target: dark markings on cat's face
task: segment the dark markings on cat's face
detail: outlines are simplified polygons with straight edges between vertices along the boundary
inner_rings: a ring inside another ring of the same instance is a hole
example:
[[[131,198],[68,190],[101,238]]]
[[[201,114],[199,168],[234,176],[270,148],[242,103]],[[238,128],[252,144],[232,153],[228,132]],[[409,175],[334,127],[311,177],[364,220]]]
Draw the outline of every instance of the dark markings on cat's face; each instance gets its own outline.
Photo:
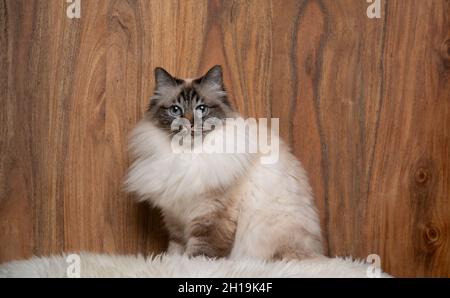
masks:
[[[181,122],[189,125],[192,130],[200,131],[204,134],[209,133],[198,123],[203,123],[209,119],[214,119],[225,120],[223,119],[234,117],[235,113],[227,97],[223,84],[222,70],[220,66],[214,66],[203,76],[197,79],[191,80],[185,80],[174,77],[162,68],[155,68],[155,80],[156,84],[154,94],[151,100],[147,113],[150,118],[156,125],[170,134],[172,132],[172,124]]]

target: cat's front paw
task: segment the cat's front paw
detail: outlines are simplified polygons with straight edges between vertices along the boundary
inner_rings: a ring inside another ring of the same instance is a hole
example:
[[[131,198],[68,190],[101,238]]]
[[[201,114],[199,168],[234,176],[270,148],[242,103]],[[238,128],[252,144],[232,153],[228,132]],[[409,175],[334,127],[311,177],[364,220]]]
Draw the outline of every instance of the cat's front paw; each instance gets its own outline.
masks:
[[[190,257],[202,256],[213,257],[214,257],[211,253],[211,249],[209,245],[206,242],[196,238],[192,238],[188,241],[185,253]]]
[[[170,241],[168,246],[167,253],[172,255],[175,254],[181,255],[183,254],[185,250],[184,245],[183,245],[179,243],[174,241]]]

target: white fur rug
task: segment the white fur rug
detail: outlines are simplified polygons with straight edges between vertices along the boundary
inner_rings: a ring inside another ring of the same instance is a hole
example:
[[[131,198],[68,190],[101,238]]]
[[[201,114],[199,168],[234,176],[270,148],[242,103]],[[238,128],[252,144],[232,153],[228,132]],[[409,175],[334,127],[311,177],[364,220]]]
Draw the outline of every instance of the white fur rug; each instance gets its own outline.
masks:
[[[370,265],[362,262],[338,258],[283,262],[265,262],[261,260],[253,259],[230,260],[222,259],[213,260],[201,257],[193,258],[177,255],[163,255],[145,258],[141,256],[115,256],[81,253],[79,257],[79,267],[74,267],[74,259],[68,259],[66,255],[53,257],[39,258],[33,258],[29,260],[12,262],[0,265],[0,278],[11,277],[68,277],[69,271],[69,277],[73,277],[74,272],[79,272],[80,277],[177,277],[181,278],[204,277],[218,278],[223,277],[241,278],[252,277],[274,277],[298,277],[302,278],[321,277],[352,277],[356,278],[375,277],[390,277],[386,274],[376,275]]]

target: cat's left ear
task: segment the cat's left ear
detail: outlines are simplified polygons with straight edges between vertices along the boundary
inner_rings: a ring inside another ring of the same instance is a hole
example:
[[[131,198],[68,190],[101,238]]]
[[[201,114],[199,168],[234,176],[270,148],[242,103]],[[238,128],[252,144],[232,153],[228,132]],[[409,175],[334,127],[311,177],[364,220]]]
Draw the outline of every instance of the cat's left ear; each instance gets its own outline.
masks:
[[[223,74],[222,67],[219,65],[215,65],[202,77],[199,79],[200,83],[201,84],[209,87],[210,88],[224,90],[223,78]]]

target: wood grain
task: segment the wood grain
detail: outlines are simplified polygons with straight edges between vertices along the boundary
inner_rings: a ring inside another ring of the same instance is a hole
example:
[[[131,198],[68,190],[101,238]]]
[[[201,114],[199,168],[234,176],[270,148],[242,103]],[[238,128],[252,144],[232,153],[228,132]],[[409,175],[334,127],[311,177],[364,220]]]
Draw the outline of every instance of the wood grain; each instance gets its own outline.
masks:
[[[158,211],[137,203],[122,191],[123,177],[129,164],[126,147],[128,133],[142,115],[153,89],[153,68],[160,65],[182,77],[197,76],[216,63],[225,67],[225,81],[234,105],[246,116],[280,118],[281,133],[307,169],[314,190],[329,255],[365,258],[370,254],[380,254],[383,269],[397,276],[450,276],[450,2],[445,0],[408,0],[382,1],[382,19],[370,19],[366,17],[367,2],[357,0],[256,0],[244,1],[82,0],[82,19],[68,19],[66,15],[67,1],[23,0],[2,0],[0,7],[0,262],[40,255],[82,250],[113,253],[157,253],[165,249],[167,242]]]

